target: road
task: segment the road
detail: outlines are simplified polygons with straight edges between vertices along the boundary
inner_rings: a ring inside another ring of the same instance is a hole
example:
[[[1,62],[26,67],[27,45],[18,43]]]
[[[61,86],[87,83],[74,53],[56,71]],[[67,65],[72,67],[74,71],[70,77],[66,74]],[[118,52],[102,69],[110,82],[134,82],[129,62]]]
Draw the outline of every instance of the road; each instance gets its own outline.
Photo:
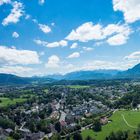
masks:
[[[60,116],[59,122],[64,121],[65,121],[66,113],[64,111],[60,110],[61,115]]]

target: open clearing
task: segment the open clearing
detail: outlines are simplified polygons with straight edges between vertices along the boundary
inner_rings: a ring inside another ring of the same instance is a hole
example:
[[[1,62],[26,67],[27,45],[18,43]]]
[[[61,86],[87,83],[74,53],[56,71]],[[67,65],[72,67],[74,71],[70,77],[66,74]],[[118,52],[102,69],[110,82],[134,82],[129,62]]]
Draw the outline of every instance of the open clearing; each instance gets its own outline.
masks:
[[[75,89],[85,88],[89,88],[91,86],[87,86],[77,85],[70,85],[67,87]]]
[[[14,104],[23,102],[27,99],[21,98],[17,98],[13,99],[7,98],[0,98],[1,103],[0,101],[0,107],[6,107],[10,105],[14,105]]]
[[[138,124],[140,123],[140,111],[134,111],[120,110],[122,111],[117,111],[108,119],[112,121],[113,122],[107,123],[109,124],[103,126],[101,132],[97,132],[97,133],[92,130],[84,130],[82,133],[83,138],[85,139],[88,135],[97,140],[104,140],[106,136],[107,136],[113,131],[115,132],[119,130],[131,130],[131,131],[136,129]]]

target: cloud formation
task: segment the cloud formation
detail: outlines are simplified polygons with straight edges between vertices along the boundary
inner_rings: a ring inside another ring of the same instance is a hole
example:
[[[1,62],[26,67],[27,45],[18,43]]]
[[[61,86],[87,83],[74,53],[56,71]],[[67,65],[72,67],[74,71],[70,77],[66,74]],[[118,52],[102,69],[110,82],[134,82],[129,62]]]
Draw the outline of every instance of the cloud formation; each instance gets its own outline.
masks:
[[[121,24],[110,24],[105,27],[99,24],[95,24],[95,26],[92,22],[88,22],[83,24],[76,29],[71,31],[69,35],[66,38],[67,40],[76,41],[76,40],[82,42],[87,42],[93,40],[93,41],[97,41],[105,39],[109,45],[121,45],[126,43],[128,38],[131,33],[131,30],[129,26],[124,24],[120,25]]]
[[[13,7],[9,15],[2,21],[2,25],[5,26],[9,25],[11,23],[15,23],[19,22],[20,17],[22,16],[24,12],[23,9],[23,4],[20,2],[14,1],[16,2],[11,2],[11,4]]]
[[[48,60],[48,61],[45,66],[47,67],[45,68],[58,68],[59,67],[60,59],[57,55],[53,55],[49,57]]]
[[[4,4],[7,4],[11,3],[11,0],[0,0],[0,6]]]
[[[80,57],[80,53],[79,52],[75,52],[71,54],[66,58],[76,58]]]
[[[50,32],[51,32],[51,28],[47,25],[43,24],[39,24],[39,26],[40,30],[44,32],[46,34]]]
[[[24,75],[28,76],[28,73],[30,77],[32,72],[33,73],[34,76],[34,74],[33,71],[34,72],[33,68],[29,67],[21,66],[4,66],[0,67],[0,73],[12,74],[22,76],[26,76]]]
[[[60,47],[64,47],[68,45],[68,42],[66,40],[62,40],[57,42],[48,43],[48,42],[37,39],[35,39],[34,42],[39,45],[41,45],[48,48],[53,48]]]
[[[72,49],[74,49],[78,47],[78,43],[74,43],[69,47]]]
[[[124,20],[128,23],[132,23],[136,21],[140,20],[140,1],[138,0],[113,0],[113,5],[114,11],[119,11],[123,12],[124,18]]]
[[[38,64],[40,63],[39,56],[37,53],[38,52],[26,50],[18,50],[14,48],[8,48],[5,46],[0,46],[0,64],[13,65],[18,65],[16,64],[25,65],[34,64]]]
[[[45,3],[45,0],[39,0],[39,4],[42,5]]]
[[[140,51],[135,51],[137,52],[134,52],[129,55],[124,57],[124,59],[131,60],[140,60]]]
[[[86,51],[90,51],[95,50],[93,48],[89,47],[83,47],[83,50]]]
[[[20,35],[16,32],[13,32],[12,37],[14,38],[18,38],[19,36]]]

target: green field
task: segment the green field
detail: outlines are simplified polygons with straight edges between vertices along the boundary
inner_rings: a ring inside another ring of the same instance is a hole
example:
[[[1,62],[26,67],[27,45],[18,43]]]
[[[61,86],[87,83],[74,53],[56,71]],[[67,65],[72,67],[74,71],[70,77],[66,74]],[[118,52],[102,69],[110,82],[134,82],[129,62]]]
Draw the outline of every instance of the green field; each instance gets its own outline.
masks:
[[[85,88],[89,88],[91,86],[87,86],[77,85],[70,85],[67,87],[75,89]]]
[[[44,91],[47,95],[48,93],[48,89],[45,89]]]
[[[1,103],[0,101],[0,107],[6,107],[10,105],[14,105],[14,104],[23,102],[27,99],[21,98],[10,99],[8,98],[0,98]]]
[[[136,129],[138,124],[140,124],[140,111],[128,111],[124,110],[122,111],[118,111],[113,114],[110,118],[111,122],[106,125],[105,124],[102,128],[102,131],[97,133],[93,132],[93,130],[84,130],[82,133],[83,138],[85,139],[88,135],[97,140],[104,140],[106,136],[107,136],[113,131],[115,132],[120,130],[124,131],[122,130],[134,130]],[[124,115],[124,119],[123,117]]]

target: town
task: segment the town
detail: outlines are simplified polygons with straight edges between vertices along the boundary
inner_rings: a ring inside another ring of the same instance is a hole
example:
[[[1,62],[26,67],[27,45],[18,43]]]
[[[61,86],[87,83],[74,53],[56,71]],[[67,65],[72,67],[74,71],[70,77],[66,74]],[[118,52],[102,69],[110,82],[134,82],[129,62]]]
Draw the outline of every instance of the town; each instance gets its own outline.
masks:
[[[61,85],[47,85],[7,86],[8,87],[2,86],[0,88],[0,138],[5,140],[10,139],[31,140],[35,140],[54,139],[58,139],[58,137],[61,139],[68,139],[77,132],[81,132],[85,130],[92,129],[95,131],[100,131],[101,127],[109,122],[109,118],[116,110],[120,109],[139,109],[140,105],[135,102],[134,105],[127,103],[127,106],[121,102],[121,99],[126,97],[124,96],[132,92],[139,89],[135,88],[140,84],[138,82],[124,81],[124,83],[120,82],[116,83],[115,81],[110,84],[105,84],[101,85],[99,84],[86,86],[80,85],[67,85],[69,86]]]

